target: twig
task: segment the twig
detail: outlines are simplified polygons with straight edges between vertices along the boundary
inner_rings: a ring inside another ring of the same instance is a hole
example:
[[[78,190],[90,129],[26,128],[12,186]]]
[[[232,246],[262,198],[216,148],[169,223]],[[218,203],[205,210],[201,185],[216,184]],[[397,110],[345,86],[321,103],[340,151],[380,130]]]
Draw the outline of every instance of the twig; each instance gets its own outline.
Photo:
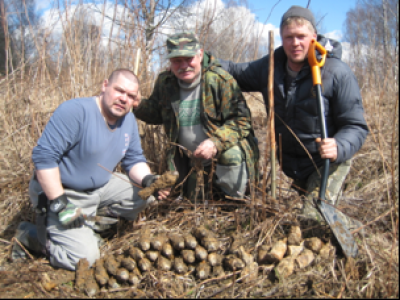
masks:
[[[232,285],[234,284],[232,283],[230,283],[228,284],[211,295],[208,297],[211,298],[222,292],[228,288]],[[251,274],[247,274],[243,276],[236,280],[234,281],[237,282],[238,282],[249,276]]]
[[[0,238],[0,241],[7,244],[11,244],[12,243],[8,241]]]
[[[33,256],[29,253],[23,245],[19,242],[17,238],[13,237],[11,241],[14,242],[16,242],[23,250],[29,257],[32,260],[34,260]]]
[[[108,293],[108,292],[110,293],[123,291],[132,290],[130,289],[134,290],[133,289],[139,290],[135,288],[137,287],[131,286],[133,287],[117,288],[105,290],[100,291],[103,293]]]
[[[274,41],[274,35],[273,31],[269,31],[269,63],[268,86],[269,111],[269,120],[270,140],[271,146],[270,150],[271,164],[271,196],[276,199],[276,164],[275,157],[276,149],[275,134],[274,101]]]
[[[350,232],[352,234],[356,233],[365,227],[370,225],[375,222],[389,214],[394,209],[393,206],[390,210],[383,214],[379,216],[373,220],[362,226]]]

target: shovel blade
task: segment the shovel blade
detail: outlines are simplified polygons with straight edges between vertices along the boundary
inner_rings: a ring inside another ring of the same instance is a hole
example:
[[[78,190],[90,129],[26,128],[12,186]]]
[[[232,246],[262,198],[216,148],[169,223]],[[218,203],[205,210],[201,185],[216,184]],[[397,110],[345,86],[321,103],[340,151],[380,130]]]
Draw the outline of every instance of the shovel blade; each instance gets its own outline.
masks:
[[[330,227],[333,233],[340,245],[346,257],[351,257],[355,258],[358,253],[358,247],[352,235],[347,228],[346,224],[342,218],[337,212],[337,211],[334,207],[329,205],[322,201],[317,201],[317,205],[321,213],[326,221]]]

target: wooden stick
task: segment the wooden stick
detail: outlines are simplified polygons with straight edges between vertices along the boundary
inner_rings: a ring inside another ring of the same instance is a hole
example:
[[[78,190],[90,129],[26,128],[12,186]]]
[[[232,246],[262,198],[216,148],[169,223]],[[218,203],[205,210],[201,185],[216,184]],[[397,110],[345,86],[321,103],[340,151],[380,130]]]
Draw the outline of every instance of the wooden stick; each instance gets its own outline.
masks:
[[[0,238],[0,241],[7,244],[11,244],[12,243],[8,241]]]
[[[14,242],[18,244],[22,249],[29,257],[32,260],[34,260],[33,256],[29,253],[23,245],[19,242],[17,238],[13,237],[12,240],[12,242]]]
[[[275,143],[275,137],[274,114],[274,91],[273,87],[274,79],[274,35],[273,31],[269,31],[269,62],[268,89],[269,111],[270,137],[271,147],[270,151],[271,155],[271,194],[272,198],[276,199],[276,165],[275,154],[276,150]]]
[[[136,57],[134,69],[134,73],[137,77],[138,75],[138,70],[140,61],[141,53],[141,48],[138,48],[136,55]]]

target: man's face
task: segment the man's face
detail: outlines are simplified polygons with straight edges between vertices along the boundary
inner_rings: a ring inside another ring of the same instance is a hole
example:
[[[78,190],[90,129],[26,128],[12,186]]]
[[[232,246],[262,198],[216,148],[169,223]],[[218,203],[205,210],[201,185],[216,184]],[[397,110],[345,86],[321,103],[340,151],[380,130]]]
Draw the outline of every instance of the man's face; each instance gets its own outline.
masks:
[[[127,77],[121,74],[111,82],[106,79],[103,83],[102,89],[103,95],[100,103],[103,116],[105,117],[108,123],[113,124],[120,118],[126,115],[131,109],[135,101],[138,96],[138,91],[139,87],[137,82],[135,82],[133,78]]]
[[[282,41],[284,50],[288,58],[288,63],[291,70],[298,72],[304,64],[304,60],[307,58],[309,46],[312,39],[316,39],[316,35],[306,24],[302,25],[297,25],[296,23],[292,23],[292,24],[285,26],[282,31]]]
[[[170,58],[171,68],[172,72],[174,73],[177,78],[185,82],[189,83],[193,82],[196,77],[200,74],[201,70],[201,64],[203,56],[203,50],[201,49],[199,54],[192,57],[176,57]]]

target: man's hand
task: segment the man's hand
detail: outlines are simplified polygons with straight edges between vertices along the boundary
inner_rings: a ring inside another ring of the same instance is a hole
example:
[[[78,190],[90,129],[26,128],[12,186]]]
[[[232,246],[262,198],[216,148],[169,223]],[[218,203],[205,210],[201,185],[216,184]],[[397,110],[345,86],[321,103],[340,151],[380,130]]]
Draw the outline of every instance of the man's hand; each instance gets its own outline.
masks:
[[[319,143],[318,149],[322,159],[329,159],[331,163],[332,162],[336,161],[337,157],[337,144],[335,139],[333,138],[327,138],[321,141],[321,138],[317,138],[315,142]]]
[[[158,200],[163,200],[167,198],[170,194],[171,188],[164,188],[166,189],[159,190],[158,193]]]
[[[196,149],[193,154],[193,156],[197,158],[210,159],[214,157],[217,153],[217,149],[214,143],[209,139],[205,140],[196,148]]]
[[[81,227],[84,223],[84,218],[81,212],[81,208],[79,208],[68,200],[67,196],[63,193],[62,195],[53,200],[50,201],[50,210],[58,215],[59,220],[62,225],[68,229],[77,228]]]

